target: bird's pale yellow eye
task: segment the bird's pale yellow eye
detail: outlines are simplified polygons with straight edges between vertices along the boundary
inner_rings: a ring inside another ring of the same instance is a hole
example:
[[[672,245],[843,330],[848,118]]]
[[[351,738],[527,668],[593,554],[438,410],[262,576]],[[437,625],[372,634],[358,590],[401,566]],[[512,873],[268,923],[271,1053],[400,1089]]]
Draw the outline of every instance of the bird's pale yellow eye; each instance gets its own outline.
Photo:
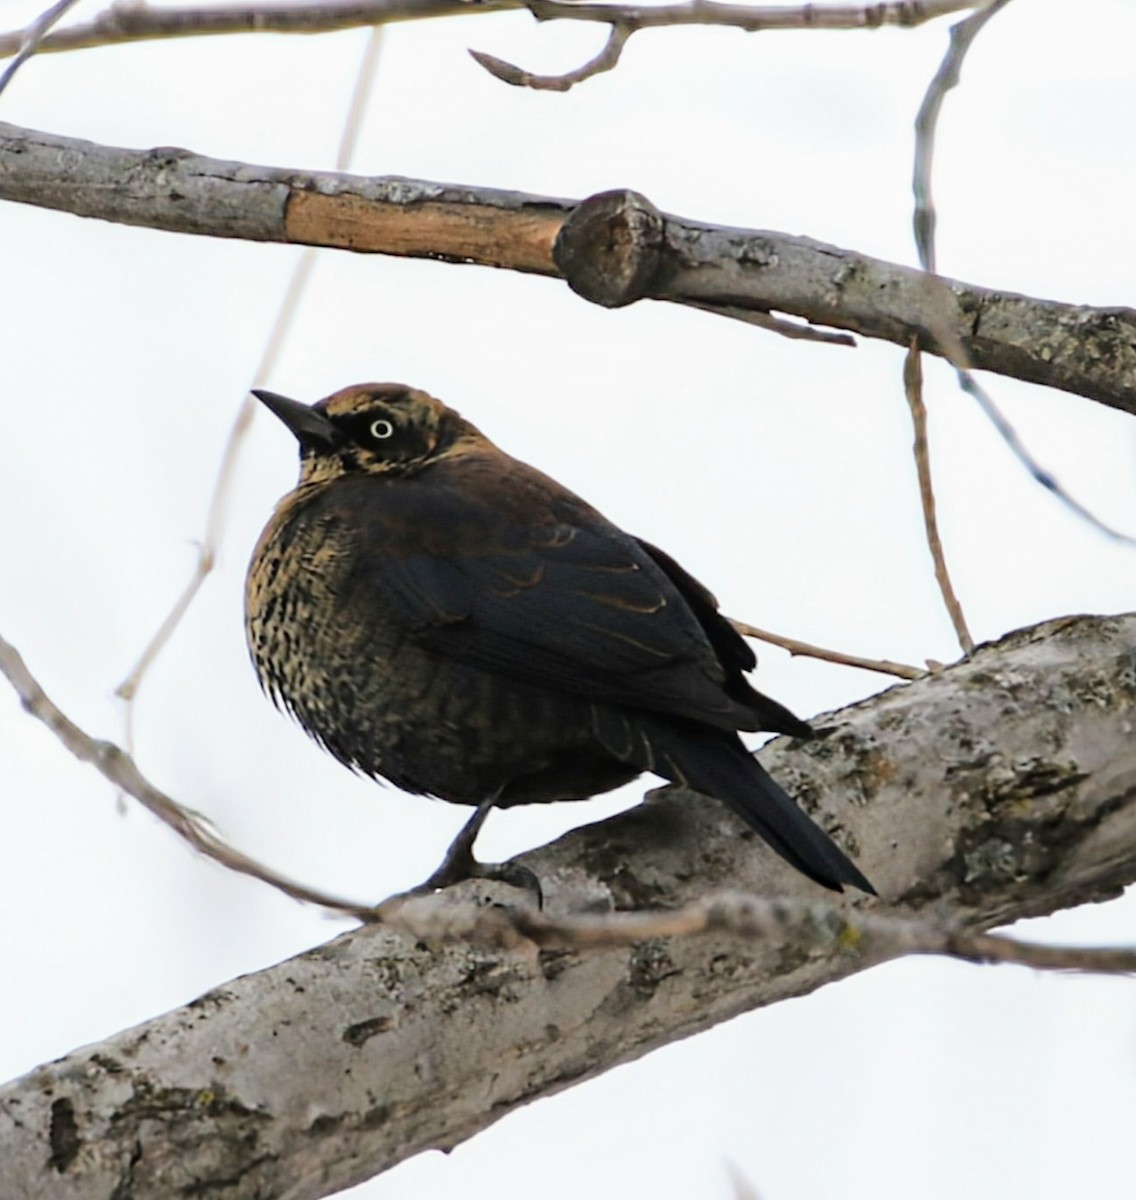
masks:
[[[389,420],[383,419],[377,419],[371,423],[369,428],[372,436],[379,440],[389,439],[394,434],[394,426]]]

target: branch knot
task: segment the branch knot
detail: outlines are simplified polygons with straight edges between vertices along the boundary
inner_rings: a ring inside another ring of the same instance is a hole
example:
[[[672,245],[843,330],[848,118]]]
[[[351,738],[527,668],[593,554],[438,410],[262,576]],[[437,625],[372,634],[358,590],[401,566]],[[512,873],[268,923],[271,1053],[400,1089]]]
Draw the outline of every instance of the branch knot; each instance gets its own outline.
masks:
[[[581,202],[561,226],[553,250],[553,258],[572,290],[584,298],[604,307],[613,308],[628,305],[648,295],[659,280],[665,236],[665,219],[649,200],[637,192],[621,189],[597,194]]]

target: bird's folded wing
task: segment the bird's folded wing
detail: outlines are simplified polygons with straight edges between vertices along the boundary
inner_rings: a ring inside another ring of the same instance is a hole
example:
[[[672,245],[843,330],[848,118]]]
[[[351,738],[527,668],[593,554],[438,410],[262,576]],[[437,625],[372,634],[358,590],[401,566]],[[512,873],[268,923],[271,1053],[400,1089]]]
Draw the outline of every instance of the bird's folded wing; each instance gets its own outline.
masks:
[[[752,665],[752,655],[713,608],[709,593],[664,556],[627,535],[585,505],[558,504],[554,513],[530,512],[530,521],[502,520],[498,511],[434,486],[427,491],[408,479],[394,483],[370,506],[354,595],[379,597],[407,634],[433,650],[482,669],[603,702],[630,705],[732,728],[756,728],[753,712],[736,698],[739,687],[748,693],[738,667]],[[735,639],[725,664],[706,630],[709,621],[715,642]],[[678,587],[658,558],[678,572]]]

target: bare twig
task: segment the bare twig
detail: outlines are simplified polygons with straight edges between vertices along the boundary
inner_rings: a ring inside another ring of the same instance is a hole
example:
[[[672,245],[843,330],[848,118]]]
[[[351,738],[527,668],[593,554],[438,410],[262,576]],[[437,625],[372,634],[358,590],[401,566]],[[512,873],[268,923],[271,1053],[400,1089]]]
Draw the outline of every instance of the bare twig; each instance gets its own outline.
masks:
[[[114,693],[126,702],[126,746],[133,749],[133,702],[145,674],[174,633],[214,566],[228,511],[228,500],[245,437],[259,406],[249,394],[245,396],[228,436],[210,502],[204,535],[199,545],[197,560],[188,583],[129,673]],[[250,387],[261,386],[272,372],[286,342],[315,264],[317,250],[307,246],[296,264]],[[382,28],[375,28],[368,39],[345,120],[337,156],[337,169],[346,170],[353,156],[376,75],[383,34]]]
[[[511,85],[527,87],[536,90],[566,91],[575,85],[598,74],[614,69],[618,64],[624,45],[634,30],[633,26],[616,23],[611,26],[608,40],[598,54],[576,69],[559,75],[536,75],[490,54],[472,49],[468,51],[475,61],[495,77]]]
[[[567,18],[626,24],[634,29],[694,24],[729,26],[748,32],[812,29],[840,30],[873,29],[885,26],[914,27],[948,14],[976,7],[981,0],[924,0],[890,2],[862,5],[737,5],[710,0],[685,0],[679,3],[642,5],[571,0],[525,0],[525,6],[540,20]]]
[[[927,272],[936,272],[936,218],[931,181],[937,125],[946,93],[959,83],[963,61],[974,40],[989,19],[1006,6],[1010,0],[995,0],[951,27],[949,47],[926,92],[915,121],[916,136],[912,186],[915,199],[913,219],[914,234],[920,261]],[[951,299],[944,288],[936,288],[935,306],[941,314],[932,331],[938,340],[940,351],[954,366],[960,388],[974,398],[1009,448],[1034,479],[1072,511],[1110,539],[1136,546],[1136,538],[1111,527],[1073,497],[1051,471],[1042,466],[1021,440],[1020,436],[973,374],[974,363],[955,332],[951,314]]]
[[[922,392],[921,354],[913,340],[905,358],[904,369],[904,387],[914,426],[913,449],[917,472],[926,536],[934,566],[935,576],[946,607],[964,654],[972,654],[975,645],[949,574],[937,523],[936,508],[930,465],[927,429],[927,412]]]
[[[875,660],[824,648],[757,628],[744,621],[727,618],[736,631],[744,636],[758,639],[785,649],[795,656],[805,656],[911,680],[927,675],[927,670],[889,660]]]
[[[913,220],[915,238],[920,260],[926,270],[935,272],[935,239],[936,217],[932,194],[931,181],[935,139],[939,117],[946,92],[958,85],[963,61],[974,39],[989,19],[1006,6],[1009,0],[993,0],[951,28],[949,48],[927,89],[915,121],[916,138],[913,177],[915,204]]]
[[[58,1],[42,13],[24,32],[7,36],[16,41],[13,60],[0,76],[0,94],[2,94],[23,64],[40,49],[53,26],[76,4],[79,0],[56,0]]]
[[[198,555],[189,581],[127,675],[115,689],[115,695],[131,706],[145,675],[180,623],[215,564],[219,537],[223,525],[240,446],[253,418],[256,404],[246,397],[230,430],[210,502],[204,537],[198,547]],[[305,255],[298,263],[288,287],[269,344],[270,350],[275,353],[291,320],[310,271]],[[131,745],[132,707],[127,707],[127,745]]]
[[[999,434],[1036,483],[1056,497],[1063,505],[1111,540],[1136,547],[1136,535],[1128,534],[1105,522],[1072,495],[1050,470],[1041,465],[1024,443],[1012,424],[1005,416],[969,368],[958,366],[956,361],[956,375],[960,388],[976,400]]]
[[[553,916],[533,908],[489,906],[432,895],[394,898],[375,909],[384,924],[426,942],[466,941],[503,948],[522,948],[527,944],[545,950],[589,951],[629,946],[650,939],[727,935],[745,941],[788,942],[797,949],[865,957],[874,961],[915,954],[938,955],[979,963],[1008,963],[1040,969],[1124,973],[1136,973],[1136,947],[1062,947],[1022,941],[1002,935],[977,932],[947,921],[918,920],[847,908],[837,903],[722,893],[675,909]]]
[[[571,19],[642,28],[696,24],[733,27],[748,32],[798,28],[872,29],[887,25],[908,27],[975,6],[975,0],[913,0],[863,5],[820,6],[812,4],[790,6],[742,5],[705,0],[650,6],[614,4],[579,4],[555,0],[452,0],[364,0],[360,2],[320,4],[254,4],[233,8],[215,7],[152,8],[145,4],[115,3],[91,21],[60,30],[44,39],[39,52],[58,52],[157,39],[260,32],[309,34],[419,19],[528,9],[538,20]],[[19,51],[22,33],[0,34],[0,58]]]
[[[683,301],[687,306],[716,315],[723,316],[757,326],[792,340],[805,340],[825,344],[845,346],[855,348],[856,342],[850,335],[816,328],[812,326],[788,320],[763,311],[746,309],[731,305],[700,301]]]
[[[129,755],[113,743],[93,738],[72,722],[48,697],[13,646],[0,636],[0,672],[8,678],[28,712],[46,725],[75,757],[91,764],[121,792],[135,799],[200,853],[229,869],[259,880],[298,900],[316,904],[336,912],[355,916],[370,912],[370,908],[300,884],[276,872],[225,843],[202,815],[179,804],[147,780]]]
[[[617,66],[628,38],[641,29],[692,24],[732,26],[750,32],[784,29],[822,28],[827,29],[877,28],[885,24],[911,26],[974,4],[953,4],[889,3],[864,6],[818,7],[814,5],[745,7],[708,0],[691,0],[683,4],[643,6],[601,3],[593,4],[559,0],[527,0],[527,6],[538,20],[562,19],[608,21],[611,25],[608,41],[597,55],[575,70],[555,75],[538,75],[487,53],[470,49],[471,56],[490,73],[507,84],[541,90],[566,91],[583,81]],[[808,333],[786,331],[772,323],[768,326],[789,336],[808,337]],[[764,323],[749,314],[741,319]]]

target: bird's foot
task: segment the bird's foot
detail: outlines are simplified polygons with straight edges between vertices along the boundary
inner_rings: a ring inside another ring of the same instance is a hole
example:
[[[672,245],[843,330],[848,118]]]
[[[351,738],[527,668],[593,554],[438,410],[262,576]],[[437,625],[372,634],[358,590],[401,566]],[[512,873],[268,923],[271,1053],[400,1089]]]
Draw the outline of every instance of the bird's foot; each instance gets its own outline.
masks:
[[[481,828],[492,809],[496,796],[482,802],[451,843],[439,867],[414,892],[423,892],[440,889],[464,880],[477,877],[477,872],[480,865],[474,857],[473,848]]]
[[[451,847],[442,863],[423,883],[409,890],[408,895],[420,895],[443,889],[467,880],[484,880],[500,882],[532,893],[535,897],[538,909],[543,907],[543,892],[539,879],[531,869],[511,861],[500,863],[484,863],[477,861],[469,851],[455,855]]]
[[[473,847],[481,827],[492,808],[496,797],[492,797],[479,807],[451,844],[438,868],[421,884],[411,889],[409,894],[421,894],[442,889],[469,879],[482,879],[500,882],[531,892],[535,895],[538,907],[543,907],[543,892],[538,877],[528,868],[512,862],[498,863],[481,863],[474,857]]]
[[[535,899],[537,909],[543,909],[543,891],[539,878],[531,869],[516,862],[507,861],[502,863],[475,863],[471,877],[501,882],[513,887],[532,893]]]

